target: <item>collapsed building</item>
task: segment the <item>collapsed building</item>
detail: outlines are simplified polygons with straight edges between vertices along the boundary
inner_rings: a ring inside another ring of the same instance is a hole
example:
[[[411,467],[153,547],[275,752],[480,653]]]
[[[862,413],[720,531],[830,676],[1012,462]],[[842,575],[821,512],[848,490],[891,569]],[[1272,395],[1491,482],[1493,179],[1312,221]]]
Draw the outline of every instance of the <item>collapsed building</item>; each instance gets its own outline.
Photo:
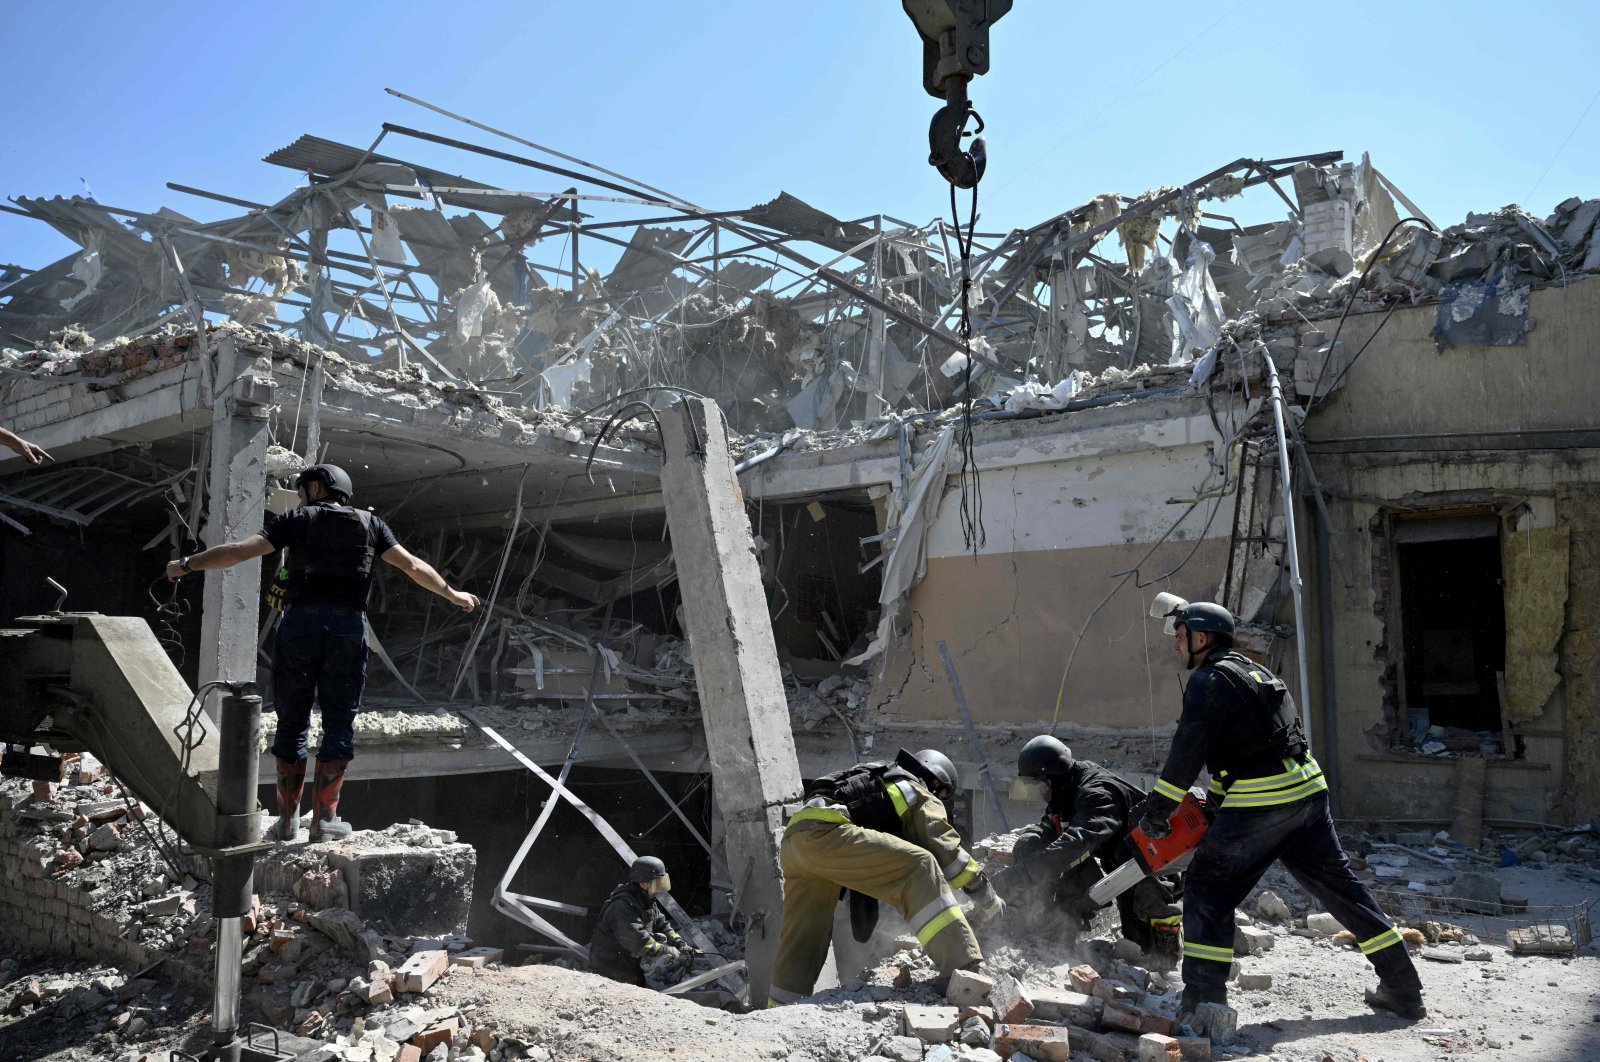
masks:
[[[684,868],[686,903],[727,912],[749,886],[719,861],[731,809],[718,804],[661,486],[660,412],[683,393],[712,398],[727,417],[803,778],[921,744],[947,749],[968,783],[958,812],[978,837],[1028,813],[992,788],[1025,738],[1049,728],[1086,755],[1133,774],[1153,774],[1178,710],[1180,677],[1149,608],[1158,591],[1223,602],[1243,621],[1243,646],[1279,671],[1302,704],[1342,816],[1449,824],[1582,823],[1600,814],[1600,781],[1581,767],[1595,755],[1599,506],[1589,338],[1600,321],[1600,200],[1569,200],[1544,220],[1511,206],[1440,230],[1366,158],[1241,159],[1186,183],[1133,196],[1107,194],[1020,231],[974,234],[967,296],[955,225],[834,217],[786,193],[751,209],[709,210],[651,186],[521,140],[515,152],[390,124],[367,150],[308,136],[266,158],[306,179],[275,205],[172,184],[173,190],[243,211],[213,222],[74,199],[15,198],[10,209],[51,224],[82,250],[0,285],[0,422],[52,452],[53,465],[0,464],[0,579],[11,614],[88,610],[147,619],[190,684],[254,670],[271,646],[260,568],[247,564],[172,587],[159,574],[168,557],[249,535],[295,500],[287,479],[314,460],[342,464],[369,505],[486,608],[452,616],[403,580],[377,582],[370,635],[375,652],[346,805],[358,826],[414,817],[451,828],[478,851],[472,935],[537,952],[586,938],[585,912],[618,876],[617,845],[549,794],[552,767],[603,821]],[[518,192],[401,158],[403,142],[529,173],[565,190]]]

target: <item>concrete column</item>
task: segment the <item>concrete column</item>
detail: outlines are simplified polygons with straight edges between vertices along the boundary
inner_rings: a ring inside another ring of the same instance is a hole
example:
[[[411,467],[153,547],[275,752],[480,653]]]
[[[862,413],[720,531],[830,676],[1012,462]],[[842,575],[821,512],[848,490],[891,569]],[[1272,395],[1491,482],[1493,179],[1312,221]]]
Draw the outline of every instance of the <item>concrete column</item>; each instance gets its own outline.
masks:
[[[765,1003],[781,927],[782,883],[778,860],[783,804],[798,799],[801,782],[766,599],[761,586],[750,528],[728,449],[725,421],[714,401],[686,397],[661,414],[665,458],[662,489],[695,671],[709,756],[725,825],[726,849],[738,907],[750,926],[746,950],[753,1006]]]
[[[271,400],[270,375],[258,379],[230,336],[217,345],[213,401],[205,544],[210,546],[246,538],[261,530],[263,524],[268,436],[267,410]],[[202,683],[214,680],[253,681],[256,675],[261,561],[251,561],[225,569],[205,571],[198,679]]]

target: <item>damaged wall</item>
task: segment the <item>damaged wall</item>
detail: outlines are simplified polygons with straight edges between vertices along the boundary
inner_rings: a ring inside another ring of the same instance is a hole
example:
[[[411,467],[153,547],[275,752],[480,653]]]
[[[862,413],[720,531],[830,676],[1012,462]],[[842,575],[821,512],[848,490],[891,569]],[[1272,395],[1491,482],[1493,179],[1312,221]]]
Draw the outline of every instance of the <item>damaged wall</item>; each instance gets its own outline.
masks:
[[[876,703],[894,718],[954,719],[958,716],[936,643],[948,642],[975,721],[1038,724],[1053,714],[1064,667],[1085,621],[1126,571],[1138,564],[1208,482],[1212,491],[1222,483],[1211,458],[1217,438],[1206,418],[1170,417],[1170,410],[1105,429],[1090,452],[1063,461],[1036,442],[1018,443],[1008,465],[988,461],[981,480],[986,543],[975,557],[964,547],[957,490],[947,492],[930,535],[927,576],[913,589],[904,622],[910,622],[909,645],[890,649],[875,688]],[[1179,670],[1158,622],[1145,629],[1147,604],[1162,589],[1197,599],[1213,597],[1227,563],[1227,514],[1211,519],[1215,507],[1231,508],[1227,499],[1205,498],[1140,567],[1142,589],[1131,579],[1100,608],[1072,665],[1060,715],[1063,723],[1102,726],[1146,726],[1173,722],[1180,706]]]
[[[1454,801],[1454,756],[1422,756],[1401,737],[1407,726],[1397,571],[1390,531],[1397,520],[1466,512],[1491,521],[1504,548],[1565,540],[1563,555],[1536,566],[1543,572],[1565,568],[1565,584],[1537,595],[1554,615],[1528,616],[1514,587],[1504,589],[1509,630],[1542,627],[1554,667],[1526,668],[1508,658],[1508,717],[1521,726],[1523,753],[1519,760],[1490,756],[1484,815],[1546,821],[1586,821],[1600,811],[1600,788],[1592,780],[1594,718],[1592,604],[1599,579],[1590,518],[1600,504],[1600,440],[1593,428],[1591,388],[1573,383],[1592,380],[1592,339],[1600,327],[1600,282],[1589,280],[1534,290],[1530,302],[1531,330],[1523,347],[1474,346],[1437,352],[1430,335],[1436,308],[1427,305],[1398,312],[1347,376],[1343,389],[1314,410],[1305,429],[1314,468],[1332,492],[1329,507],[1335,529],[1332,595],[1341,790],[1346,814],[1450,819]],[[1358,337],[1344,349],[1359,349],[1372,325],[1354,319],[1346,328]],[[1306,378],[1308,357],[1302,351],[1296,378]],[[1513,635],[1506,652],[1527,656]]]

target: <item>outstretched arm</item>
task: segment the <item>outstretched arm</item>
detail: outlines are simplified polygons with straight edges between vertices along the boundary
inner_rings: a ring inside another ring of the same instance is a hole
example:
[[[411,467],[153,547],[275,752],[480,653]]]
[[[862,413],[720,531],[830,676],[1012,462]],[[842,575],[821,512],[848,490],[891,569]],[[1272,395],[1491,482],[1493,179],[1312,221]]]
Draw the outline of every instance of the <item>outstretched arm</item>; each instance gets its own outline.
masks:
[[[440,596],[470,614],[479,606],[481,600],[475,595],[454,590],[430,564],[412,554],[402,546],[396,544],[385,551],[381,556],[385,562],[401,570],[418,585]]]
[[[37,445],[26,440],[7,429],[0,427],[0,444],[12,450],[30,463],[36,465],[46,460],[53,460],[50,454]]]
[[[258,533],[247,539],[215,546],[187,558],[187,570],[181,560],[168,561],[165,574],[169,580],[179,580],[192,571],[227,568],[251,559],[273,553],[275,548],[265,536]]]

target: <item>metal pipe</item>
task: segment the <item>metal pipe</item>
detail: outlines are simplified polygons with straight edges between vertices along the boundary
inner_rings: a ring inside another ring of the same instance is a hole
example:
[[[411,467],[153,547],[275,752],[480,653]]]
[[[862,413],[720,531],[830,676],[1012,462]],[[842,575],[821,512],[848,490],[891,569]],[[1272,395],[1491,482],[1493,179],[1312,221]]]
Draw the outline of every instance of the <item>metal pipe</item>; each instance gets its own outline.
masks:
[[[213,1057],[238,1062],[242,1048],[239,1036],[240,983],[243,939],[242,918],[253,906],[253,852],[230,852],[212,857],[213,911],[216,921],[216,939],[213,1022]],[[238,826],[230,830],[226,821],[218,823],[217,837],[224,838],[234,847],[253,845],[260,839],[260,820],[255,802],[258,783],[261,696],[252,692],[252,683],[230,685],[220,707],[218,781],[216,802],[219,819],[234,819]]]
[[[1336,817],[1341,814],[1341,803],[1338,758],[1338,720],[1334,655],[1332,588],[1330,553],[1331,528],[1325,510],[1319,505],[1314,527],[1316,574],[1318,585],[1319,636],[1322,706],[1326,755],[1323,768],[1329,784],[1328,792],[1331,813]],[[1320,490],[1314,483],[1313,489]]]
[[[1306,625],[1294,509],[1293,491],[1285,423],[1286,403],[1276,368],[1270,355],[1263,348],[1262,355],[1269,377],[1276,435],[1287,549],[1290,565],[1290,584],[1294,602],[1301,724],[1308,738],[1311,733]]]

